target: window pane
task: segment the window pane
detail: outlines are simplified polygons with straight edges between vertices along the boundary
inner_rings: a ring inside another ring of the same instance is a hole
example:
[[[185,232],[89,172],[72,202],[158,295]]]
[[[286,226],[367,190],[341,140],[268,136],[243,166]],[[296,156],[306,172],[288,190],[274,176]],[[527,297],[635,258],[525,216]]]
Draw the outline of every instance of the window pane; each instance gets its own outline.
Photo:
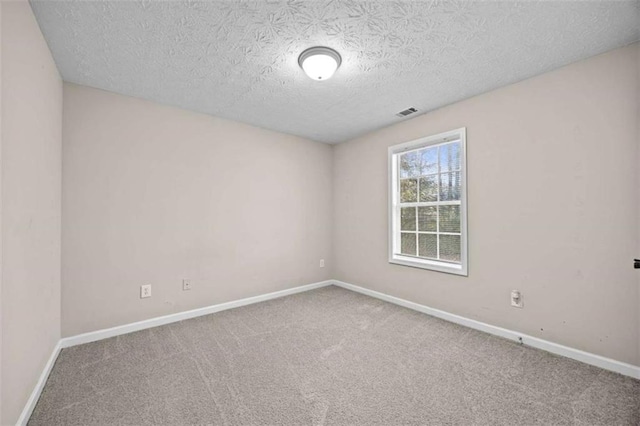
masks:
[[[391,209],[389,218],[391,255],[389,262],[421,268],[467,275],[467,252],[462,252],[461,242],[467,241],[466,203],[466,183],[465,130],[459,130],[421,138],[414,141],[393,146],[388,150]]]
[[[406,179],[401,181],[401,187],[400,202],[417,202],[417,179]]]
[[[438,147],[429,148],[419,151],[421,162],[421,175],[433,174],[438,173]]]
[[[401,233],[401,254],[416,256],[416,233]]]
[[[460,144],[461,143],[457,142],[452,143],[440,146],[440,172],[446,172],[460,170]]]
[[[442,173],[440,176],[440,201],[460,200],[461,188],[461,176],[460,172],[455,172],[451,173]]]
[[[440,232],[460,232],[460,205],[452,205],[450,206],[440,206],[439,209],[440,219]]]
[[[401,209],[401,230],[405,230],[414,231],[416,230],[416,207],[406,207]]]
[[[405,153],[400,156],[400,178],[417,177],[420,173],[420,163],[418,154],[415,150],[414,152]]]
[[[437,183],[437,175],[421,178],[420,179],[420,202],[430,202],[437,201],[437,194],[438,190]]]
[[[418,207],[418,223],[419,231],[430,231],[434,232],[437,231],[437,207],[433,206],[434,207]]]
[[[440,259],[459,262],[461,259],[460,255],[461,251],[460,236],[454,235],[440,235]]]
[[[437,234],[419,234],[419,256],[429,258],[437,258]]]

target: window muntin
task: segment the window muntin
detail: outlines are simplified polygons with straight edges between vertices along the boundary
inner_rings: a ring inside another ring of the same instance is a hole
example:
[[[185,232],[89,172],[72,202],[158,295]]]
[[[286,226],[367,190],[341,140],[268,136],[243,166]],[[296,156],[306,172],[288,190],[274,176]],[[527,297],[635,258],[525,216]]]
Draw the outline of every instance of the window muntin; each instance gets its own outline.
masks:
[[[390,245],[390,262],[465,275],[467,274],[466,243],[466,164],[465,157],[466,147],[465,128],[389,148],[391,202]]]

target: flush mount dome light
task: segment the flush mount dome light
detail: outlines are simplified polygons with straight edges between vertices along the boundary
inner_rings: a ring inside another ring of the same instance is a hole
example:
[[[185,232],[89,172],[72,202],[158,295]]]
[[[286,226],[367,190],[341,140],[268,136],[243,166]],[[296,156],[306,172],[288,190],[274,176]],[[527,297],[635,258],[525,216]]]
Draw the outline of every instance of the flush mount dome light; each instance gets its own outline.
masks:
[[[338,52],[327,47],[311,47],[300,54],[298,61],[300,66],[310,78],[320,81],[329,79],[335,72],[341,64],[341,57]]]

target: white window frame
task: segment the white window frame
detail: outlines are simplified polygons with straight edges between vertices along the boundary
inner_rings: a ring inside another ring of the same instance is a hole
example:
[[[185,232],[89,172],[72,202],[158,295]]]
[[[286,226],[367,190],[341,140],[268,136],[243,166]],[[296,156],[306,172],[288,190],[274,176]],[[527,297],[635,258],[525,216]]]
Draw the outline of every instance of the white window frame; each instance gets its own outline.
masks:
[[[468,251],[467,242],[468,238],[467,217],[467,169],[466,146],[466,127],[388,147],[389,198],[389,263],[425,269],[459,275],[468,276]],[[461,200],[460,207],[461,255],[460,264],[456,263],[415,257],[400,254],[400,224],[401,216],[400,212],[399,193],[400,180],[398,176],[398,166],[400,155],[406,152],[444,143],[450,142],[460,140]]]

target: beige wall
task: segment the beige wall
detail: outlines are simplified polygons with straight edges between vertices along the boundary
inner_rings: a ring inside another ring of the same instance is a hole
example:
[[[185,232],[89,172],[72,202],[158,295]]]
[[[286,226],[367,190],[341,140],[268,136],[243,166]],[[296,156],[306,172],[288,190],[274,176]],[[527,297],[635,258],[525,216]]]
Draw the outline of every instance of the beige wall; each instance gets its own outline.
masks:
[[[320,258],[329,259],[331,231],[331,146],[249,126],[77,85],[65,84],[63,168],[63,259],[62,334],[67,336],[329,279],[330,263],[322,270],[319,266]],[[139,299],[139,286],[152,283],[152,298]],[[182,291],[182,278],[192,279],[192,291]]]
[[[637,164],[640,165],[640,46],[636,51],[637,78],[636,79],[636,95],[637,99],[636,106],[636,133],[638,141],[637,143],[638,151]],[[638,217],[640,222],[640,170],[638,173],[638,182],[636,188],[638,199]],[[637,247],[635,258],[640,258],[640,225],[638,226]],[[640,311],[638,314],[638,356],[640,359]],[[637,305],[640,310],[640,270],[636,271],[638,279],[638,301]]]
[[[60,336],[61,150],[62,98],[62,82],[28,3],[22,2],[2,2],[2,174],[1,181],[2,219],[2,366],[2,425],[12,424],[17,420]]]
[[[441,109],[334,147],[334,216],[335,278],[464,316],[640,366],[639,344],[638,272],[631,267],[632,258],[637,255],[639,209],[638,172],[638,48],[637,43]],[[465,126],[467,130],[468,164],[469,278],[389,264],[387,260],[387,146]],[[525,309],[510,308],[508,295],[513,288],[523,291]]]

